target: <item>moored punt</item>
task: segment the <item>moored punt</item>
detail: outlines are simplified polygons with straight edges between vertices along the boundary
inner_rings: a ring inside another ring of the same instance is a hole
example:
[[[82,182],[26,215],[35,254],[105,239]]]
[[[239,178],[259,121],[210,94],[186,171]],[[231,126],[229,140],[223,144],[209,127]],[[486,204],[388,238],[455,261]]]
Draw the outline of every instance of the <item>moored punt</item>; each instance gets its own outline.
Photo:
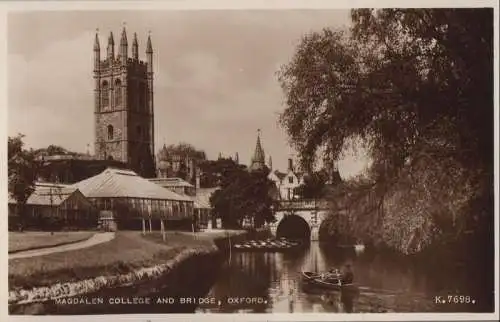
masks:
[[[293,241],[289,241],[285,239],[281,239],[277,240],[268,239],[264,241],[259,241],[251,240],[240,244],[236,244],[232,247],[236,250],[245,251],[257,251],[274,252],[278,252],[285,251],[297,248],[301,245],[299,242]]]

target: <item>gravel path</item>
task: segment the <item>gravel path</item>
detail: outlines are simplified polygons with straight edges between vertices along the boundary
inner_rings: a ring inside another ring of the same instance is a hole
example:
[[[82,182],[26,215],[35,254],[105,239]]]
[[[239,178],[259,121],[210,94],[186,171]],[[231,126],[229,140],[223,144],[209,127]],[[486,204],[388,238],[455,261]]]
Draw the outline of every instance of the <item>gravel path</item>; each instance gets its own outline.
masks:
[[[55,253],[75,250],[93,246],[99,244],[110,241],[115,238],[115,232],[105,232],[103,233],[96,233],[95,235],[88,239],[80,242],[64,245],[33,250],[24,251],[12,254],[9,254],[9,260],[12,259],[26,258],[40,256]]]

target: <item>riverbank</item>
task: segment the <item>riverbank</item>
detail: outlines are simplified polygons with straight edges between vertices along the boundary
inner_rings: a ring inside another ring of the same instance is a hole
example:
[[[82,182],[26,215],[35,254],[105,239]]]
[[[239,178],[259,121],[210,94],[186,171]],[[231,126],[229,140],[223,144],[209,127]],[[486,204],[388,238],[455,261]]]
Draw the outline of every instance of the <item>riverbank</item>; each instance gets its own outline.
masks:
[[[83,249],[61,253],[55,253],[40,257],[34,260],[28,258],[9,260],[9,290],[24,289],[52,285],[56,283],[72,282],[98,276],[124,274],[129,273],[139,268],[154,266],[174,257],[182,251],[188,249],[213,249],[215,240],[223,238],[228,234],[232,235],[241,234],[236,232],[198,233],[193,237],[191,233],[179,232],[168,232],[166,241],[164,243],[160,233],[151,233],[144,236],[139,232],[129,231],[121,231],[116,233],[116,238],[110,242]]]
[[[170,294],[177,294],[194,280],[216,271],[217,259],[220,250],[215,243],[223,244],[229,236],[237,237],[244,235],[245,231],[222,231],[191,234],[187,232],[168,232],[164,242],[161,233],[151,233],[144,236],[139,232],[122,232],[117,233],[116,238],[108,243],[76,251],[41,256],[36,260],[22,259],[9,261],[9,309],[12,314],[26,314],[35,307],[35,311],[53,311],[55,306],[57,313],[62,309],[55,304],[57,299],[96,294],[107,294],[111,292],[122,292],[127,288],[148,284],[144,292],[153,292],[158,287],[149,284],[177,273],[180,266],[184,275],[167,282]],[[174,287],[173,280],[183,284]],[[194,260],[199,263],[188,264]],[[199,280],[194,285],[201,285]],[[193,290],[193,294],[198,292]]]

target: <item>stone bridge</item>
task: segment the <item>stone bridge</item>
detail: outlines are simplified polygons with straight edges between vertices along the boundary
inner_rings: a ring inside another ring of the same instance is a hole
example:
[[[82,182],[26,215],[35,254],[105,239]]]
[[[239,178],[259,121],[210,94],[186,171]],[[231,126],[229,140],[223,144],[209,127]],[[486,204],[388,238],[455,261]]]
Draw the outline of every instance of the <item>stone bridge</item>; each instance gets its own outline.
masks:
[[[271,232],[276,236],[279,234],[286,222],[292,220],[289,225],[293,225],[293,229],[300,230],[299,226],[303,223],[303,230],[309,230],[303,233],[309,234],[312,241],[319,239],[319,229],[321,224],[327,215],[329,207],[327,202],[323,200],[287,200],[285,201],[280,201],[279,207],[275,213],[276,221],[270,225]]]

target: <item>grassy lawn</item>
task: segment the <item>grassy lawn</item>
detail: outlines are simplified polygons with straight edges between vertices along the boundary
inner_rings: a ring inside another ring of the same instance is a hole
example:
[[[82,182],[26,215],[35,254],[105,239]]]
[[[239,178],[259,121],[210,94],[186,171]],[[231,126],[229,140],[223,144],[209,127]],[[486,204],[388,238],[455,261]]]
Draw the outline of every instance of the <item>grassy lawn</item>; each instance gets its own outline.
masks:
[[[49,232],[9,232],[9,253],[37,248],[49,247],[86,240],[95,234],[95,232],[89,231],[79,231],[75,232],[55,232],[52,234]]]
[[[212,244],[213,238],[201,238],[195,239],[188,233],[182,233],[168,232],[167,237],[167,242],[163,243],[161,233],[155,233],[149,234],[143,237],[140,232],[132,231],[119,231],[112,241],[87,248],[67,252],[55,253],[32,258],[26,258],[9,260],[9,289],[24,288],[31,288],[37,286],[46,286],[61,282],[75,281],[92,277],[105,276],[128,273],[137,268],[151,266],[162,263],[172,258],[186,248],[204,247]]]

